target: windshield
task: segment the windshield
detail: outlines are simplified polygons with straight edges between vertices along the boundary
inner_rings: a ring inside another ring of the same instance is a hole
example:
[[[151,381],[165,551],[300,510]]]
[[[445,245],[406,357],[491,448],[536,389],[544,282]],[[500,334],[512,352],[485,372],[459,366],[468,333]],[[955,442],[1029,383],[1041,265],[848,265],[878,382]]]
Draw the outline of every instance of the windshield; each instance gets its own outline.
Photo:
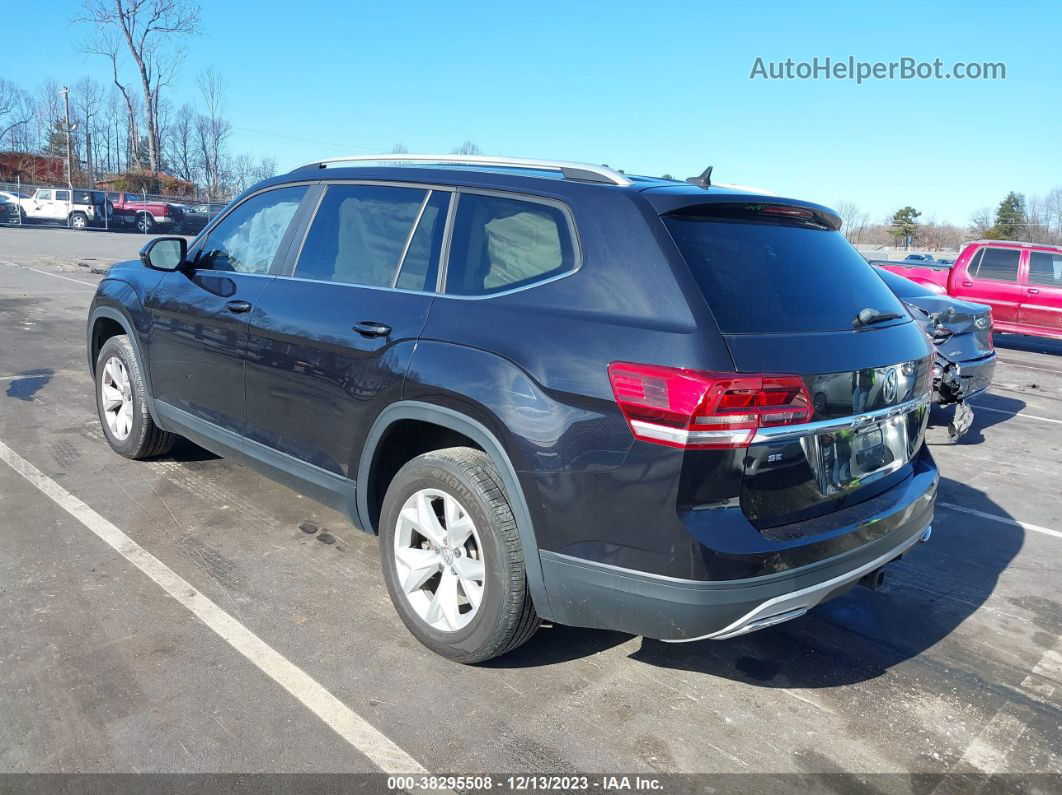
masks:
[[[722,333],[739,334],[788,333],[851,330],[860,311],[869,307],[883,314],[896,313],[906,322],[908,315],[897,297],[839,232],[810,226],[735,220],[684,214],[667,216],[663,219],[701,289]]]

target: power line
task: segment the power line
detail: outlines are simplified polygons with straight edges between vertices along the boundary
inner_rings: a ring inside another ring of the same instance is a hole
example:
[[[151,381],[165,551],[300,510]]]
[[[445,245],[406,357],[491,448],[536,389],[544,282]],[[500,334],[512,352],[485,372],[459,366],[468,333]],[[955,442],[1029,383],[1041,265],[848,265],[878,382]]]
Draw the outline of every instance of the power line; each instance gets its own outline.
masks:
[[[274,138],[284,139],[301,142],[332,147],[344,150],[360,150],[370,153],[379,153],[387,147],[372,147],[347,144],[343,144],[276,133],[258,130],[237,126],[233,126],[233,129],[244,132]]]

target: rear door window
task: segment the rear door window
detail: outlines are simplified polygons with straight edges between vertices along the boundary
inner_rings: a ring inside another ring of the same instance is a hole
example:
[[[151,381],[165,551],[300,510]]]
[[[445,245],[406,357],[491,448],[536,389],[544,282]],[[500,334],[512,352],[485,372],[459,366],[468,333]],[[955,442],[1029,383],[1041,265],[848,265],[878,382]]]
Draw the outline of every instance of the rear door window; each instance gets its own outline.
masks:
[[[55,193],[55,200],[65,202],[70,200],[70,192],[66,190],[57,190]]]
[[[1018,272],[1021,252],[1016,249],[1008,249],[985,247],[973,274],[975,278],[1014,282],[1018,281]]]
[[[807,225],[739,219],[739,213],[728,207],[726,218],[715,217],[709,205],[664,217],[665,223],[698,284],[723,334],[761,334],[851,330],[860,311],[868,308],[909,318],[901,302],[860,254],[836,231]],[[750,210],[751,217],[760,217],[756,210]]]
[[[295,277],[368,286],[391,286],[422,206],[428,194],[427,189],[369,185],[329,185],[312,223],[294,272]]]
[[[437,283],[438,267],[446,216],[450,200],[450,193],[446,191],[433,191],[422,212],[418,223],[401,264],[396,286],[401,289],[423,291],[434,291]]]
[[[1062,288],[1062,254],[1043,252],[1030,252],[1028,282],[1034,284],[1051,287]]]
[[[483,296],[527,286],[570,272],[575,266],[575,251],[571,229],[566,212],[556,205],[527,200],[462,192],[458,200],[446,277],[445,292],[452,295]]]

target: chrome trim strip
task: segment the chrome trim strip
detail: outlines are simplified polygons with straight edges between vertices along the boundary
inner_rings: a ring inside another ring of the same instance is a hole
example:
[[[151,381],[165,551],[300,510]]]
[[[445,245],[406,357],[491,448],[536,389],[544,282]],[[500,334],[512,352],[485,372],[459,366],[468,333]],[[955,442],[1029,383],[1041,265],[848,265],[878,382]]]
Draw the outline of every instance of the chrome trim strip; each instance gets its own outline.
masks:
[[[931,395],[927,393],[909,401],[877,410],[852,416],[793,425],[760,428],[753,437],[752,444],[763,442],[772,442],[804,436],[852,429],[913,411],[930,402]]]
[[[293,170],[298,171],[315,167],[324,168],[329,164],[348,163],[396,163],[401,164],[410,162],[423,163],[481,165],[557,171],[564,172],[568,170],[587,172],[603,178],[613,185],[626,187],[632,184],[630,179],[609,167],[588,163],[521,158],[478,155],[460,155],[410,154],[356,155],[330,158],[314,161]]]
[[[431,296],[436,296],[435,291],[412,290],[384,285],[370,285],[302,277],[291,275],[287,276],[283,275],[278,275],[273,278],[284,280],[301,282],[333,285],[337,287],[354,288],[383,291],[388,291],[411,294]]]
[[[452,234],[458,205],[461,194],[455,190],[450,196],[443,231],[443,240],[439,255],[439,262],[437,268],[437,276],[435,288],[435,293],[440,295],[443,291],[450,257]]]
[[[702,431],[682,429],[639,420],[630,420],[631,427],[641,436],[678,444],[704,444],[709,443],[743,445],[749,434],[749,430],[730,430]]]
[[[432,194],[432,190],[426,190],[420,207],[407,235],[406,239],[390,284],[391,288],[396,286],[407,254],[416,231]]]
[[[922,540],[927,531],[931,531],[931,524],[924,529],[882,555],[859,567],[827,580],[794,592],[777,596],[762,603],[746,614],[721,630],[694,638],[663,640],[669,643],[684,643],[707,639],[725,639],[740,635],[797,617],[818,604],[833,590],[845,584],[859,579],[864,575],[886,564]]]

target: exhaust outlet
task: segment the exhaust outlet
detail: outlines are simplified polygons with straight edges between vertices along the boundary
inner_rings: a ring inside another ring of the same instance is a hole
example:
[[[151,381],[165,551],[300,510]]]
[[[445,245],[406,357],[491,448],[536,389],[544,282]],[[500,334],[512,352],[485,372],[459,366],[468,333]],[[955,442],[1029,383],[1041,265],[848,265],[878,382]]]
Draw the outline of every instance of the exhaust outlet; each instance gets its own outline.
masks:
[[[859,580],[859,584],[872,590],[877,590],[884,586],[885,578],[885,568],[881,567],[872,571],[865,575]]]

